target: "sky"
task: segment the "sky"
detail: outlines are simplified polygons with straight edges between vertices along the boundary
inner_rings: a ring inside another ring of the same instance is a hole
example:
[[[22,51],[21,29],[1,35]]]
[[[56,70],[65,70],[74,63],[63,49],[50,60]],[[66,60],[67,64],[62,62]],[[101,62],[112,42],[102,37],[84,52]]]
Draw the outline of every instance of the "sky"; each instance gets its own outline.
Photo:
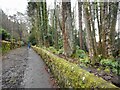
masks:
[[[0,0],[0,7],[6,14],[11,15],[15,14],[17,11],[24,13],[26,12],[27,6],[27,1],[29,0]],[[54,0],[46,0],[47,2],[47,7],[53,8],[54,4]],[[71,0],[72,4],[72,7],[75,6],[75,1],[77,0]]]
[[[11,15],[15,14],[17,11],[24,13],[26,12],[27,4],[27,0],[0,0],[0,7],[6,14]]]
[[[27,9],[27,4],[28,0],[0,0],[0,8],[8,15],[12,15],[17,13],[17,11],[22,13],[25,14]],[[47,4],[47,7],[50,8],[54,8],[54,0],[46,0]],[[71,6],[72,8],[76,6],[76,11],[77,11],[77,6],[76,5],[77,1],[78,0],[71,0]],[[78,13],[76,12],[76,22],[78,22],[78,18],[77,17]],[[78,28],[78,23],[76,23],[77,25]],[[56,0],[59,1],[61,0]]]

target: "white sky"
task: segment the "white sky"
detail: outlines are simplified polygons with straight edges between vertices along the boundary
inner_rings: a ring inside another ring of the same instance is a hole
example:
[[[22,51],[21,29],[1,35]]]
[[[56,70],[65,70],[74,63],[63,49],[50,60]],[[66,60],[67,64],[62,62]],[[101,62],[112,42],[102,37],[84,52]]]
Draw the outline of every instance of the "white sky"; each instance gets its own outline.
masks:
[[[7,14],[12,15],[16,13],[18,11],[24,13],[26,12],[27,6],[27,1],[29,0],[0,0],[0,8]],[[53,8],[54,2],[54,0],[46,0],[47,2],[47,7]],[[72,4],[72,7],[75,6],[75,1],[77,0],[71,0]]]
[[[7,14],[12,15],[16,13],[18,11],[24,13],[25,13],[27,6],[27,0],[0,0],[0,8]]]

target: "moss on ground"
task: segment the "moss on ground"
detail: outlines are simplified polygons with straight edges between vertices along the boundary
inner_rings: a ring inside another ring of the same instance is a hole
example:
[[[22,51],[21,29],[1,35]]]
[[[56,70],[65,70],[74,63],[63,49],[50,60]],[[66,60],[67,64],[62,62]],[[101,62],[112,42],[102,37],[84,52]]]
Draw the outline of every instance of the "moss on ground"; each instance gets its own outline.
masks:
[[[50,69],[52,73],[55,77],[56,78],[58,83],[61,88],[70,88],[68,87],[75,88],[119,88],[114,85],[106,81],[100,77],[95,76],[95,75],[88,72],[79,67],[75,64],[69,62],[64,59],[57,56],[41,48],[40,48],[33,46],[33,48],[39,55],[40,53],[40,55]]]

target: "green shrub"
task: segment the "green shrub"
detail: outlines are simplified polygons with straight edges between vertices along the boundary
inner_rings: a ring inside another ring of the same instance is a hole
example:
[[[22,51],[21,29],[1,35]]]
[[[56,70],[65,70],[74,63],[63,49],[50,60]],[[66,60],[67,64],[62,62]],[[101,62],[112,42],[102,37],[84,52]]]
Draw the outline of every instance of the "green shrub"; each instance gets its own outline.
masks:
[[[106,66],[112,66],[113,61],[110,59],[102,59],[100,62],[101,65]]]
[[[90,60],[88,59],[80,59],[80,62],[86,64],[86,65],[90,63]]]
[[[50,47],[46,50],[48,50],[53,53],[56,54],[58,54],[58,52],[54,47]]]
[[[112,72],[116,74],[118,73],[116,72],[118,72],[116,68],[112,68]]]
[[[3,54],[7,52],[11,49],[11,46],[10,42],[4,41],[2,41],[2,52]]]
[[[63,54],[64,53],[64,49],[62,47],[60,50],[59,48],[58,54]]]
[[[98,73],[100,70],[101,72],[101,68],[97,68]]]
[[[100,64],[104,66],[108,66],[112,68],[116,68],[118,65],[118,61],[113,60],[109,59],[102,59],[100,62]]]
[[[17,48],[19,46],[15,43],[13,43],[6,41],[2,41],[2,45],[1,50],[2,50],[2,54],[4,54],[11,50],[12,49]],[[16,47],[16,45],[17,45],[17,46]]]
[[[45,50],[34,46],[33,48],[37,53],[41,55],[42,58],[50,69],[52,73],[57,80],[58,83],[61,88],[70,88],[68,87],[75,88],[117,88],[117,87],[110,83],[106,81],[99,77],[95,76],[95,75],[88,72],[82,69],[75,64],[71,63],[66,60],[55,55]]]
[[[85,51],[78,49],[77,48],[75,55],[76,58],[82,58],[83,59],[87,57],[86,53],[85,52]]]
[[[104,72],[105,70],[105,72],[110,74],[110,68],[105,68]]]
[[[118,61],[115,61],[111,63],[112,68],[117,68],[118,64]]]
[[[101,54],[99,55],[95,58],[99,61],[101,61],[102,57],[103,58]]]
[[[5,29],[1,28],[0,29],[0,36],[2,36],[2,40],[9,40],[11,38],[10,33],[8,33]]]
[[[102,59],[100,62],[100,63],[102,66],[111,68],[112,72],[116,74],[117,74],[118,70],[119,70],[118,67],[119,63],[118,65],[118,61],[113,60],[109,59]]]

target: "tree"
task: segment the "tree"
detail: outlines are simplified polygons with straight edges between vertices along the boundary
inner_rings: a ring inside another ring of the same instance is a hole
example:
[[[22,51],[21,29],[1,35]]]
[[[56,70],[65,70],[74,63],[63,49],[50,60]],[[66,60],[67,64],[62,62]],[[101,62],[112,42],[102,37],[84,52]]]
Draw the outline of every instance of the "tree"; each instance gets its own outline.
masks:
[[[85,21],[86,33],[87,47],[88,45],[89,55],[91,60],[94,60],[94,49],[93,45],[92,41],[93,43],[92,39],[91,26],[90,17],[90,13],[88,7],[89,7],[89,3],[87,2],[86,1],[83,5],[84,10],[83,13],[84,11],[84,16],[85,18],[84,19]]]
[[[10,16],[6,15],[1,9],[1,11],[0,15],[2,23],[1,21],[0,24],[1,28],[5,29],[9,34],[10,32],[11,38],[12,39],[13,38],[17,40],[22,40],[24,32],[26,31],[27,32],[26,23],[23,24],[23,22],[19,23],[18,15],[16,14],[12,15],[14,16]],[[22,18],[21,21],[23,21]],[[26,34],[27,37],[27,33]],[[23,28],[20,28],[21,27]]]
[[[82,35],[83,37],[82,30],[82,2],[81,1],[82,0],[78,1],[78,11],[79,15],[78,13],[79,19],[79,39],[80,45],[80,49],[83,49],[83,40]]]
[[[46,0],[45,2],[29,2],[28,5],[28,14],[30,18],[32,26],[31,31],[31,37],[35,39],[37,45],[43,46],[47,47],[52,46],[56,48],[58,50],[62,48],[64,48],[64,54],[69,57],[70,56],[75,52],[77,45],[79,45],[81,50],[82,49],[88,51],[90,58],[93,64],[97,62],[99,55],[103,57],[103,58],[112,57],[115,50],[116,44],[116,38],[118,33],[116,31],[116,26],[118,7],[118,2],[89,2],[89,0],[85,0],[88,2],[81,2],[82,0],[79,1],[78,4],[78,13],[79,23],[78,21],[79,26],[79,30],[78,31],[75,27],[75,15],[76,13],[74,9],[72,13],[71,3],[70,0],[67,1],[69,2],[65,2],[63,1],[57,5],[57,4],[56,0],[55,0],[54,4],[54,8],[52,9],[47,10]]]
[[[73,52],[73,40],[72,33],[73,35],[72,30],[72,24],[71,20],[72,22],[71,17],[71,2],[69,1],[70,2],[66,2],[62,1],[62,29],[63,41],[64,51],[66,56],[71,56]]]

